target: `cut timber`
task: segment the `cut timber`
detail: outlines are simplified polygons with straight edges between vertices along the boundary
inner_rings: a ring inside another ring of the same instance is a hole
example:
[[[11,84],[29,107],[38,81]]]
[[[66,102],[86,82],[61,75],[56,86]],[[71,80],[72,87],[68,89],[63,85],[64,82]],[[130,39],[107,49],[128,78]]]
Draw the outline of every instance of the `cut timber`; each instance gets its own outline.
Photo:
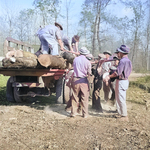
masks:
[[[34,58],[37,59],[37,56],[34,54],[30,52],[28,52],[21,50],[12,50],[6,53],[6,58],[17,57],[17,58],[22,57]]]
[[[66,60],[59,56],[52,55],[48,54],[41,54],[43,55],[39,55],[38,60],[41,65],[47,68],[48,67],[60,69],[65,69],[66,67]]]
[[[37,59],[33,58],[25,57],[16,58],[18,57],[14,58],[16,57],[13,57],[9,58],[5,58],[2,60],[2,64],[4,68],[36,68],[37,64]],[[13,58],[15,59],[12,59]]]
[[[73,64],[73,61],[75,57],[74,54],[67,52],[65,52],[61,54],[62,57],[67,60],[67,63],[69,63]]]

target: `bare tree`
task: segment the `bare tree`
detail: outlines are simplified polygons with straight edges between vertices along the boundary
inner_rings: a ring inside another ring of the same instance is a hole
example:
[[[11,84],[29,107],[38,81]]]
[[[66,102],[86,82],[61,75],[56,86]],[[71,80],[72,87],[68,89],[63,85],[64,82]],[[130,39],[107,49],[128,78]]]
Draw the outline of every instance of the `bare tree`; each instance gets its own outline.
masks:
[[[131,9],[133,13],[133,17],[130,21],[132,27],[130,31],[131,31],[132,37],[133,38],[131,54],[132,55],[131,58],[133,65],[134,69],[140,67],[138,66],[139,62],[138,55],[139,54],[140,46],[142,31],[143,26],[144,16],[143,4],[141,0],[131,0],[129,1],[122,1],[125,5],[126,7]]]
[[[148,10],[148,16],[147,20],[146,33],[146,41],[145,54],[147,69],[148,70],[150,70],[150,58],[149,51],[150,37],[150,0],[148,0],[146,4],[147,4],[148,8],[147,6]]]
[[[17,13],[18,8],[16,6],[14,1],[10,0],[8,3],[8,1],[4,1],[3,6],[1,6],[1,10],[3,14],[2,18],[3,22],[1,20],[1,23],[3,27],[5,30],[5,32],[6,36],[10,36],[11,37],[13,35],[15,22],[16,22],[16,16],[18,12]]]
[[[71,6],[72,5],[71,0],[65,0],[65,3],[66,15],[67,29],[67,37],[69,33],[69,18],[70,14],[69,16],[70,12]]]
[[[60,14],[60,10],[59,3],[60,5],[60,0],[34,0],[33,5],[34,3],[36,13],[42,18],[42,25],[44,25],[44,26],[48,24],[54,22],[52,21],[57,21],[58,15]]]
[[[93,55],[96,55],[96,51],[98,46],[98,51],[101,51],[101,40],[100,36],[101,28],[101,24],[103,20],[103,14],[106,8],[110,2],[111,0],[85,0],[84,6],[85,5],[89,10],[89,12],[90,10],[92,14],[93,12],[93,19],[95,19],[91,21],[93,21],[91,26],[92,28],[92,51]]]
[[[88,42],[88,40],[89,38],[91,42],[91,35],[90,31],[91,33],[91,28],[92,20],[94,16],[91,11],[89,11],[86,9],[88,8],[83,6],[83,11],[81,11],[81,19],[79,23],[79,25],[83,27],[83,30],[81,32],[81,36],[85,37],[84,38],[85,45],[84,43],[84,45],[88,47],[90,42]]]

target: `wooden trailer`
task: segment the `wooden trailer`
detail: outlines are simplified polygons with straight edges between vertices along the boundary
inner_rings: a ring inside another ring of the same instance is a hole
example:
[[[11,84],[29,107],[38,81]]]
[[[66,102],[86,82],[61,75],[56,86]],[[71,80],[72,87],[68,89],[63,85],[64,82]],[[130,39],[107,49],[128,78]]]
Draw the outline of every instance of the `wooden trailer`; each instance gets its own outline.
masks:
[[[58,103],[64,103],[68,101],[69,99],[69,91],[70,93],[69,87],[66,86],[66,82],[65,78],[68,71],[67,69],[61,69],[41,68],[42,69],[34,68],[26,68],[22,69],[12,68],[8,68],[0,67],[0,74],[2,74],[5,76],[10,76],[10,77],[7,82],[7,87],[6,96],[8,101],[13,102],[21,102],[23,101],[29,96],[33,97],[38,96],[50,96],[52,92],[56,93],[57,104]],[[23,43],[25,42],[18,41],[9,37],[5,39],[4,46],[4,53],[5,55],[8,51],[16,49],[20,49],[31,52],[32,48],[33,47],[29,44]]]

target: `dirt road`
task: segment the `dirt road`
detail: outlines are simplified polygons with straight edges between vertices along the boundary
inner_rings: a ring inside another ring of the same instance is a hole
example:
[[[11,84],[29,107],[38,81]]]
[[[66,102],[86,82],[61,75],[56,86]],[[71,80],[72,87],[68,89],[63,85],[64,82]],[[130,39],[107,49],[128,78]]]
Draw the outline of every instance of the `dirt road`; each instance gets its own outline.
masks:
[[[135,87],[129,87],[127,94],[127,103],[129,119],[129,122],[121,122],[117,120],[114,116],[116,113],[116,107],[111,104],[113,103],[105,103],[102,96],[102,105],[105,113],[99,113],[94,111],[91,107],[91,101],[89,101],[89,112],[90,116],[84,120],[80,115],[75,118],[70,118],[68,113],[64,110],[65,105],[42,105],[37,101],[31,103],[17,104],[9,106],[0,106],[0,150],[46,150],[50,149],[63,150],[96,150],[103,149],[108,150],[136,149],[141,149],[145,150],[150,149],[150,112],[148,108],[145,104],[145,101],[150,101],[150,94],[145,91]],[[133,100],[137,99],[136,104]]]

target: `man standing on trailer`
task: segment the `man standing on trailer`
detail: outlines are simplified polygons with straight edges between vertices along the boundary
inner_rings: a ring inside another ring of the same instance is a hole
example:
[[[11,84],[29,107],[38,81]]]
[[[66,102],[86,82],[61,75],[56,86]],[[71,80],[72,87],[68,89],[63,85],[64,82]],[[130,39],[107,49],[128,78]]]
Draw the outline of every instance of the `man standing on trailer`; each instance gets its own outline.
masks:
[[[61,35],[61,31],[59,30],[63,30],[62,26],[58,23],[55,22],[55,25],[48,25],[44,28],[41,28],[38,32],[37,34],[41,42],[41,53],[44,54],[59,55],[58,48],[58,44],[60,45],[60,49],[63,50],[64,50],[64,46],[62,41],[61,38],[62,38]]]

